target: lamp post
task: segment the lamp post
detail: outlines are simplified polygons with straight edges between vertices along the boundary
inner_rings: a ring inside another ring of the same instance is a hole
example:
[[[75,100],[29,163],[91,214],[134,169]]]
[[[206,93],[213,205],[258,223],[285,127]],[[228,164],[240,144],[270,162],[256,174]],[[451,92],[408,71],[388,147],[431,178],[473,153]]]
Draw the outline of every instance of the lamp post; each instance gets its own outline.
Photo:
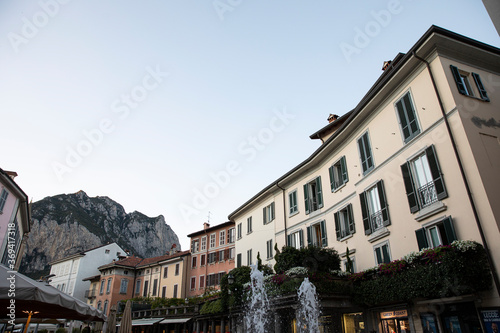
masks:
[[[231,285],[235,282],[235,280],[234,276],[230,273],[229,272],[228,279],[228,295],[231,295],[231,288],[230,290]],[[230,312],[229,319],[229,331],[232,333],[233,331],[233,322],[231,314],[232,310],[232,306],[229,304],[228,304]],[[228,301],[229,303],[229,298]]]

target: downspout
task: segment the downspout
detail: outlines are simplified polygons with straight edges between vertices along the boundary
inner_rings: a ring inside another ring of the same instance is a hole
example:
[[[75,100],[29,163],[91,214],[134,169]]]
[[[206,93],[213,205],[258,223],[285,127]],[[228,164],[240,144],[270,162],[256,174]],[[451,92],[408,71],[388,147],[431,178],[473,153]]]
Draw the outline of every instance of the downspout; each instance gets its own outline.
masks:
[[[429,62],[417,55],[415,51],[411,52],[415,58],[425,63],[431,79],[432,84],[438,100],[442,114],[453,149],[456,158],[458,163],[461,175],[474,216],[487,257],[488,262],[491,268],[494,282],[499,296],[500,296],[500,281],[487,243],[482,226],[469,184],[467,176],[466,176],[462,161],[459,155],[457,147],[445,110],[433,76]]]
[[[280,186],[278,181],[277,183],[276,181],[276,186],[282,190],[283,202],[283,210],[284,224],[285,242],[285,246],[288,246],[287,229],[287,221],[286,206],[286,202],[285,189]]]

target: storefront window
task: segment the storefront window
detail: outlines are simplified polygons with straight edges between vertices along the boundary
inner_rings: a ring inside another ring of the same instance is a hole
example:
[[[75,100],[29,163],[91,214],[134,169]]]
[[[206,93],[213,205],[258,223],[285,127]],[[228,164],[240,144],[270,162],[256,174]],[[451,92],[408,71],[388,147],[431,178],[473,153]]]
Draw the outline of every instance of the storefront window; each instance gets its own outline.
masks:
[[[358,312],[360,313],[354,313],[344,314],[343,317],[343,323],[344,333],[360,333],[364,332],[365,326],[362,314],[362,312]]]
[[[411,333],[409,325],[408,315],[407,310],[397,310],[393,311],[380,312],[380,314],[383,333]]]

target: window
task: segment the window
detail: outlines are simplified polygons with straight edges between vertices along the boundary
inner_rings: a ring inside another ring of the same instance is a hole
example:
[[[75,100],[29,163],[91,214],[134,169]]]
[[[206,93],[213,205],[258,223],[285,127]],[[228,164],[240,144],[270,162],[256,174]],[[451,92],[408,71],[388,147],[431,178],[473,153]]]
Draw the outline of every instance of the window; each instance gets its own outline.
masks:
[[[125,294],[127,293],[128,285],[129,280],[127,279],[121,279],[120,290],[120,294]]]
[[[422,228],[415,231],[418,244],[420,250],[427,248],[434,248],[443,245],[448,245],[457,239],[454,228],[452,219],[451,217],[447,217],[442,220],[435,223],[432,223]]]
[[[269,223],[274,220],[275,216],[275,206],[273,201],[271,204],[263,208],[263,224],[265,224]]]
[[[395,105],[400,124],[403,137],[405,143],[409,142],[412,139],[418,134],[420,133],[420,129],[419,125],[417,121],[416,113],[411,99],[410,92],[407,92],[402,98],[395,103]]]
[[[168,266],[166,267],[164,267],[163,274],[163,278],[167,278],[168,276]]]
[[[109,254],[110,252],[109,248],[108,250],[107,248],[105,251],[105,254]]]
[[[248,249],[250,250],[247,250],[247,266],[253,265],[252,264],[252,249]]]
[[[321,221],[321,222],[315,224],[308,227],[307,228],[307,232],[308,246],[312,246],[325,247],[327,246],[327,239],[326,226],[325,221]]]
[[[196,288],[196,277],[194,276],[192,277],[191,278],[190,289],[193,290]]]
[[[204,266],[205,264],[206,257],[203,253],[203,255],[201,255],[200,266]]]
[[[250,234],[252,231],[252,217],[248,217],[247,220],[247,234]]]
[[[305,212],[308,214],[317,210],[323,207],[322,191],[321,180],[320,176],[312,181],[304,185]]]
[[[220,231],[219,236],[219,246],[224,245],[225,243],[225,232],[226,234],[225,230],[221,230],[223,231]]]
[[[217,260],[218,262],[218,254],[220,253],[216,252],[212,252],[214,253],[209,253],[208,255],[207,262],[208,264],[212,264],[216,262]]]
[[[352,207],[351,203],[334,214],[336,233],[337,240],[339,240],[355,233],[355,226],[353,216]]]
[[[199,289],[204,288],[205,278],[205,276],[200,276],[200,283],[199,288],[201,288]]]
[[[273,243],[272,239],[267,241],[267,259],[272,259],[273,257]]]
[[[466,96],[475,97],[474,91],[470,83],[471,75],[476,85],[477,92],[479,96],[479,98],[485,101],[489,102],[490,100],[483,84],[480,77],[477,73],[469,73],[458,69],[456,66],[450,65],[451,70],[458,89],[459,93]]]
[[[303,248],[304,244],[303,237],[303,230],[299,230],[287,236],[288,244],[288,246],[295,247],[293,248],[299,249]]]
[[[100,294],[101,296],[104,292],[105,283],[105,279],[104,279],[102,280],[101,281],[100,290]]]
[[[107,284],[106,293],[109,294],[111,290],[111,286],[112,278],[109,278],[107,282]]]
[[[224,254],[225,250],[220,250],[218,253],[218,260],[221,262],[225,260],[225,256]]]
[[[137,280],[136,283],[135,294],[137,294],[135,295],[140,294],[140,292],[141,280]]]
[[[369,139],[368,134],[368,132],[365,132],[358,140],[358,146],[361,164],[362,166],[363,175],[367,174],[368,172],[372,170],[374,166],[371,148]]]
[[[143,295],[144,297],[148,296],[148,287],[149,281],[144,281],[144,286]]]
[[[166,296],[166,291],[167,287],[165,286],[163,286],[162,289],[162,296],[160,297],[165,298]]]
[[[241,267],[242,263],[242,254],[240,253],[238,254],[237,255],[236,266],[237,268]]]
[[[175,284],[173,288],[173,298],[177,298],[178,296],[178,284]]]
[[[375,261],[377,265],[384,263],[389,263],[391,260],[390,252],[389,247],[389,242],[385,242],[374,246],[374,249]]]
[[[201,251],[205,251],[206,249],[207,237],[205,236],[201,238]]]
[[[107,313],[108,303],[109,303],[107,299],[104,303],[103,312],[104,313],[106,314]]]
[[[102,303],[100,300],[97,304],[97,309],[100,310],[101,310],[102,304]]]
[[[175,267],[175,276],[178,276],[180,271],[180,265],[178,262]]]
[[[348,175],[345,156],[343,156],[329,168],[329,174],[330,178],[331,190],[332,192],[335,191],[345,184],[348,180]]]
[[[199,250],[199,240],[197,239],[195,240],[193,240],[192,243],[191,251],[194,253],[197,253]]]
[[[216,234],[214,233],[210,235],[210,248],[215,248],[216,246]]]
[[[344,271],[346,272],[355,273],[356,271],[355,257],[353,256],[348,258],[350,258],[350,261],[347,260],[347,258],[344,260],[343,261]]]
[[[293,190],[295,191],[290,192],[288,196],[289,196],[289,214],[290,216],[294,214],[298,213],[298,207],[297,194],[297,190]]]
[[[197,264],[197,258],[198,257],[194,256],[192,258],[192,268],[195,268]]]
[[[0,213],[2,213],[7,199],[9,193],[4,189],[2,189],[0,196]]]
[[[434,146],[433,145],[425,149],[424,153],[412,160],[402,165],[401,168],[407,196],[411,213],[415,213],[421,209],[447,197],[447,193]]]
[[[228,244],[234,243],[235,241],[235,228],[230,228],[228,231]]]
[[[237,226],[237,238],[240,239],[242,238],[242,223],[239,223]]]
[[[231,260],[234,260],[235,256],[235,248],[230,248],[232,249],[229,249],[227,258]]]
[[[374,185],[374,186],[362,193],[360,193],[360,198],[365,234],[368,235],[386,226],[390,225],[388,207],[385,195],[385,192],[382,179]]]
[[[157,294],[158,283],[158,279],[154,279],[153,284],[152,296],[156,296]]]

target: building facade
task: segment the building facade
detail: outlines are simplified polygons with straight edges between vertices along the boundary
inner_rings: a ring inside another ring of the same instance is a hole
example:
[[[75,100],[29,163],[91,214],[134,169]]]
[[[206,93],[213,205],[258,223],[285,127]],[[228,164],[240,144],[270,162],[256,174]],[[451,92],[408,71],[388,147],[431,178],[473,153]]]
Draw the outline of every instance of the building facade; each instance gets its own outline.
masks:
[[[28,201],[28,197],[20,187],[16,183],[14,179],[17,175],[17,173],[0,169],[0,263],[12,270],[16,270],[19,268],[22,256],[24,252],[25,244],[31,225],[30,206]]]
[[[242,265],[254,265],[257,251],[269,266],[274,266],[274,243],[280,248],[286,245],[298,248],[310,245],[333,248],[338,251],[345,265],[348,252],[356,273],[421,250],[449,244],[455,240],[472,240],[481,243],[488,252],[494,282],[493,290],[484,293],[447,299],[421,301],[414,304],[394,304],[342,314],[346,331],[351,332],[360,327],[386,333],[424,330],[424,318],[429,318],[440,331],[472,331],[480,327],[480,313],[492,308],[499,312],[498,269],[500,265],[500,207],[496,204],[500,198],[500,129],[498,113],[500,106],[500,50],[496,48],[434,26],[405,54],[399,54],[391,61],[385,62],[383,73],[355,108],[340,117],[331,115],[329,124],[310,136],[321,141],[321,146],[306,160],[265,188],[228,216],[242,232],[237,232],[236,255]],[[253,232],[243,233],[250,220]]]
[[[188,297],[200,295],[210,288],[216,290],[220,289],[220,278],[225,274],[235,267],[235,227],[233,222],[226,222],[212,227],[207,223],[204,224],[204,229],[188,235],[190,237],[191,251],[191,258],[189,276],[187,283],[188,292],[187,293]]]

